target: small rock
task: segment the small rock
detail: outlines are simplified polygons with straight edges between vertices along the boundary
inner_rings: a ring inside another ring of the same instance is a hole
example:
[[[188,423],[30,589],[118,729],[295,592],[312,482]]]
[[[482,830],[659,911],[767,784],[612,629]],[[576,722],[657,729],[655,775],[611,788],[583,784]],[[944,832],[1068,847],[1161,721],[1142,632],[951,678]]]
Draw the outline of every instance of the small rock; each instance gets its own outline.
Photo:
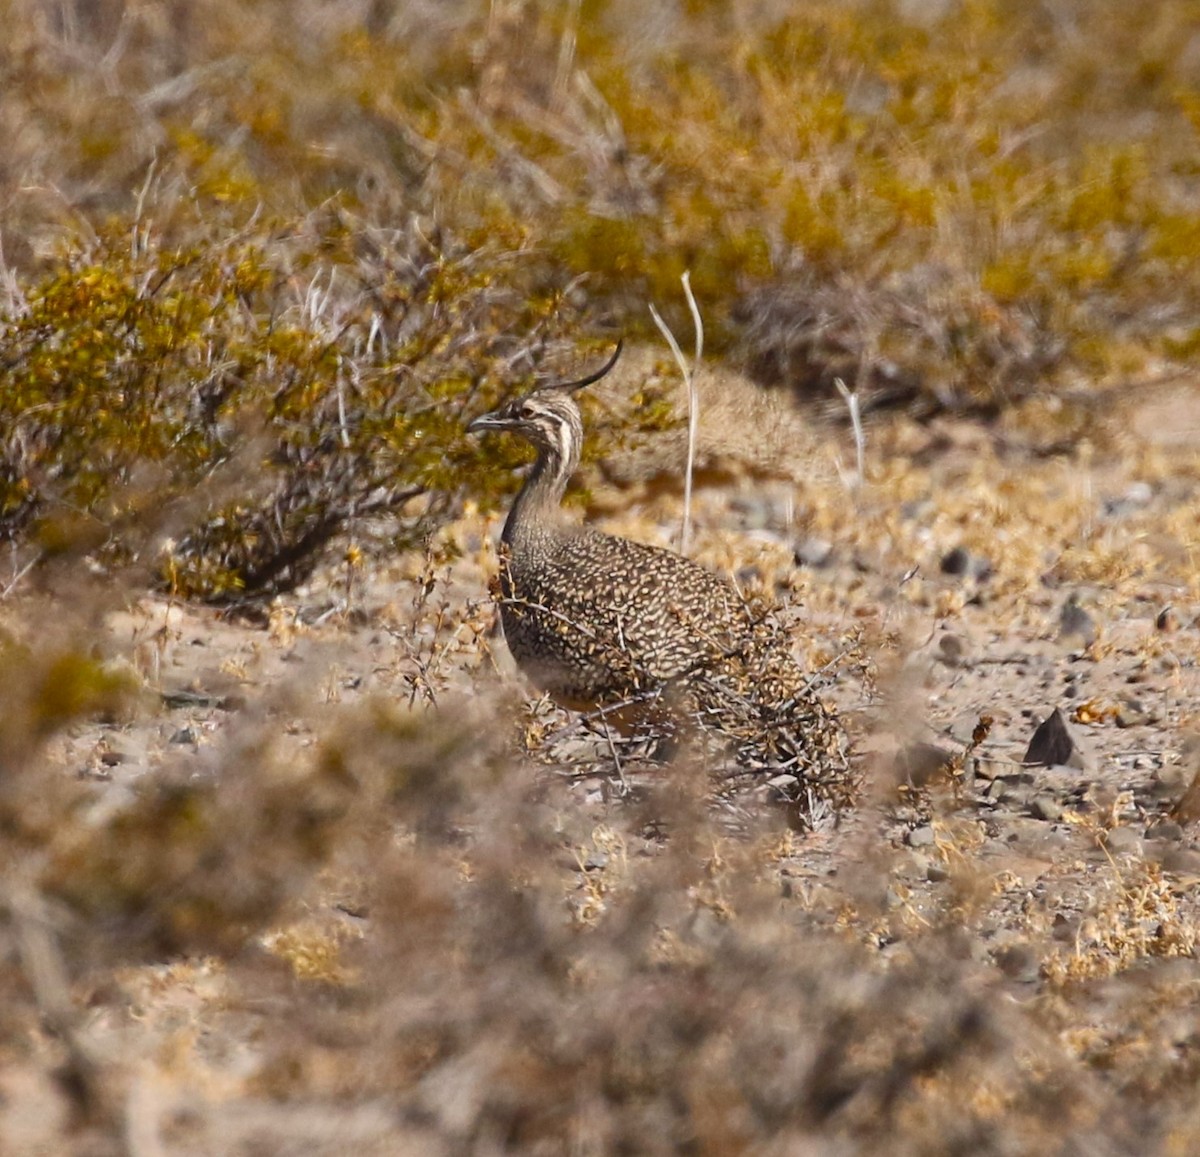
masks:
[[[947,868],[944,864],[937,862],[930,862],[926,870],[926,877],[928,881],[935,883],[943,882],[949,878],[949,872]]]
[[[939,657],[947,666],[957,667],[965,664],[967,653],[967,646],[965,640],[960,636],[950,633],[941,636],[938,642]]]
[[[906,746],[897,753],[894,765],[894,772],[897,783],[906,783],[918,787],[927,785],[937,779],[945,776],[952,770],[955,754],[937,745],[924,742],[916,742]]]
[[[195,745],[197,741],[196,732],[189,726],[177,730],[170,736],[169,743],[179,745]]]
[[[906,842],[911,848],[916,848],[932,846],[935,842],[936,837],[932,826],[926,824],[912,829],[907,833]]]
[[[1173,820],[1164,820],[1151,825],[1144,834],[1148,840],[1170,841],[1182,841],[1184,834],[1183,826]]]
[[[1069,918],[1060,912],[1055,915],[1052,927],[1052,937],[1058,942],[1071,942],[1075,940],[1078,934],[1079,926],[1079,917]]]
[[[1122,696],[1120,700],[1114,718],[1118,728],[1125,729],[1130,727],[1144,725],[1153,721],[1150,713],[1146,710],[1141,701],[1135,698]]]
[[[1084,647],[1090,646],[1096,640],[1098,632],[1092,616],[1079,604],[1077,595],[1072,593],[1061,608],[1059,619],[1059,640],[1067,642],[1077,642]]]
[[[1053,823],[1059,822],[1063,819],[1064,811],[1063,807],[1054,797],[1047,795],[1038,795],[1033,798],[1029,806],[1029,812],[1034,818]]]
[[[1109,517],[1121,517],[1142,509],[1149,505],[1153,499],[1153,489],[1149,484],[1143,481],[1134,481],[1122,495],[1105,499],[1102,508],[1105,515]]]
[[[583,861],[583,869],[586,871],[597,871],[602,870],[609,864],[610,860],[608,853],[598,849],[589,852]]]
[[[1077,747],[1068,727],[1067,722],[1060,709],[1056,708],[1036,729],[1024,756],[1023,763],[1047,766],[1058,765],[1082,769],[1084,765],[1082,756]]]
[[[939,563],[939,569],[943,574],[959,577],[969,577],[981,582],[985,581],[993,575],[993,569],[990,561],[981,556],[973,555],[962,546],[957,546],[943,555]]]
[[[798,543],[794,550],[794,559],[797,565],[817,569],[827,566],[832,560],[834,551],[833,544],[827,540],[816,536],[811,536]]]
[[[997,950],[994,957],[996,964],[1008,979],[1024,984],[1036,982],[1039,978],[1039,964],[1036,953],[1028,945],[1015,944],[1003,947]]]
[[[1104,845],[1111,855],[1128,855],[1140,857],[1144,854],[1143,838],[1131,827],[1121,825],[1105,833],[1103,839]]]

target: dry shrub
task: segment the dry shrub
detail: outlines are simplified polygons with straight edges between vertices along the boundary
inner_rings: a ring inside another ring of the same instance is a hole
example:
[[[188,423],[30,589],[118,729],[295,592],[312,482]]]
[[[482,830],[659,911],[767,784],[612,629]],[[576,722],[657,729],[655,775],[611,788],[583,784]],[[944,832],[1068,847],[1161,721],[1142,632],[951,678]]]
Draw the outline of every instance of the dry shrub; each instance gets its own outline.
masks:
[[[508,476],[461,437],[467,419],[560,348],[574,315],[536,260],[490,247],[469,250],[446,236],[430,240],[413,219],[405,229],[382,231],[331,207],[285,229],[214,239],[182,251],[112,234],[66,257],[57,271],[23,291],[4,321],[6,352],[1,368],[0,537],[32,544],[40,556],[90,552],[109,565],[134,563],[179,595],[225,601],[260,599],[293,587],[309,575],[331,539],[349,529],[389,515],[392,548],[413,545],[469,494],[492,500]]]

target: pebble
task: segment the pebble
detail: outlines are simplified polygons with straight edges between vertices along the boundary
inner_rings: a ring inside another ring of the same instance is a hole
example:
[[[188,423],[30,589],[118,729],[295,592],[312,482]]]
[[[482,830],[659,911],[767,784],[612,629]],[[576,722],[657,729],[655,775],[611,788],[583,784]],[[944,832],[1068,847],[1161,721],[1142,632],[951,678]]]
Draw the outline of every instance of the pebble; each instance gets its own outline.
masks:
[[[1060,611],[1058,636],[1060,640],[1078,642],[1085,647],[1091,645],[1097,638],[1097,627],[1092,617],[1078,602],[1077,596],[1073,592],[1067,599]]]
[[[832,561],[834,552],[833,544],[827,540],[817,536],[813,536],[803,540],[794,547],[794,559],[797,565],[817,569],[827,566]]]
[[[912,829],[907,833],[906,841],[909,846],[915,848],[932,846],[935,842],[935,834],[931,825],[926,824]]]
[[[1054,797],[1047,795],[1038,795],[1033,798],[1029,806],[1030,813],[1034,818],[1053,823],[1059,822],[1063,819],[1064,811],[1063,806]]]
[[[986,581],[993,575],[993,568],[991,562],[983,556],[974,555],[961,546],[957,546],[943,555],[939,563],[940,573],[958,577],[968,577],[980,582]]]
[[[1184,837],[1184,831],[1182,825],[1172,820],[1163,820],[1152,825],[1146,830],[1145,837],[1150,840],[1169,841],[1182,841]]]
[[[1103,837],[1105,846],[1111,855],[1130,855],[1140,857],[1144,854],[1143,840],[1139,833],[1129,826],[1119,826],[1107,832]]]
[[[1140,700],[1132,697],[1122,697],[1116,710],[1115,721],[1118,728],[1124,729],[1153,722],[1153,719]]]

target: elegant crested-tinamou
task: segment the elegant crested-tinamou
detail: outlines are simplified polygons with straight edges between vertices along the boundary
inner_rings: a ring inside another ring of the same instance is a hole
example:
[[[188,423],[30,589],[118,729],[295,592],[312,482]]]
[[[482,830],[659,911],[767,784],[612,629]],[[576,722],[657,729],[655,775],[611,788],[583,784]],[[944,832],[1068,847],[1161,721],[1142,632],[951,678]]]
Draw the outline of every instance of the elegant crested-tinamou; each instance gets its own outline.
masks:
[[[621,343],[601,368],[576,381],[543,385],[470,423],[468,432],[503,431],[515,433],[533,445],[537,457],[503,524],[500,549],[499,608],[505,639],[518,666],[538,688],[569,709],[610,712],[614,718],[637,717],[637,708],[668,713],[730,737],[741,765],[766,772],[794,800],[803,795],[841,804],[851,793],[843,728],[812,688],[812,681],[793,658],[788,638],[769,616],[755,612],[732,583],[680,553],[569,523],[560,504],[578,463],[585,433],[575,393],[606,375],[619,358]]]

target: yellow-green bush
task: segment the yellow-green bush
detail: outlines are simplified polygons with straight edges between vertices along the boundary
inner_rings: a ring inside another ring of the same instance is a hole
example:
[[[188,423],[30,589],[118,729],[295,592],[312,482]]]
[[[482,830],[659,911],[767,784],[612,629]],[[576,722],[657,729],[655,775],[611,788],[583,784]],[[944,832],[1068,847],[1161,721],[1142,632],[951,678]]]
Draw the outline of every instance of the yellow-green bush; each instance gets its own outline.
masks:
[[[571,317],[536,261],[485,248],[436,247],[416,228],[378,234],[331,207],[321,218],[181,250],[131,247],[122,233],[105,234],[29,287],[6,320],[6,358],[0,370],[0,533],[9,539],[30,538],[45,555],[80,549],[154,570],[177,594],[222,599],[259,597],[290,586],[310,572],[324,545],[352,521],[393,515],[399,545],[425,533],[465,493],[492,500],[510,481],[491,456],[462,437],[467,418],[522,381],[556,348]]]

